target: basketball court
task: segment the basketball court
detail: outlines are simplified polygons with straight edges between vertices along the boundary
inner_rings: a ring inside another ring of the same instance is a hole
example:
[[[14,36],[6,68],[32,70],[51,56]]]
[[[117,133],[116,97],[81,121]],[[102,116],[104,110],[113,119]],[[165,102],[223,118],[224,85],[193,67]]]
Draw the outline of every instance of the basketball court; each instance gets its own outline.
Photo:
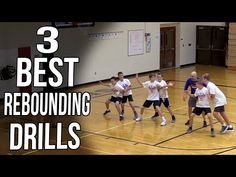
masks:
[[[216,137],[210,137],[210,127],[202,128],[202,116],[194,117],[193,133],[189,134],[186,133],[187,128],[184,124],[188,118],[187,113],[187,102],[182,101],[183,88],[186,80],[191,72],[195,70],[200,75],[207,72],[211,74],[213,82],[217,84],[227,97],[228,104],[226,107],[226,112],[230,119],[231,125],[236,126],[236,114],[234,110],[236,103],[236,81],[233,80],[236,72],[223,67],[198,65],[161,71],[165,80],[170,80],[176,83],[173,87],[169,88],[169,96],[172,107],[177,120],[176,123],[171,123],[171,118],[168,112],[162,107],[164,113],[167,120],[167,125],[162,127],[159,119],[152,121],[151,116],[155,113],[151,106],[144,114],[143,122],[135,122],[133,119],[133,112],[127,103],[125,107],[125,120],[121,122],[113,105],[110,106],[112,112],[103,117],[105,106],[104,102],[110,97],[110,90],[105,88],[97,83],[89,84],[73,88],[73,91],[87,91],[92,94],[92,105],[91,114],[87,117],[83,117],[69,116],[62,119],[57,119],[58,122],[68,123],[72,121],[78,121],[83,129],[79,133],[81,140],[81,145],[79,150],[44,150],[26,151],[22,150],[18,151],[9,151],[9,142],[8,131],[9,122],[20,122],[22,123],[32,121],[36,122],[38,121],[51,122],[43,117],[27,117],[23,119],[18,117],[1,117],[0,122],[0,137],[1,141],[0,148],[0,154],[19,155],[63,154],[84,154],[88,155],[99,154],[108,155],[131,154],[140,155],[144,154],[161,155],[172,155],[179,154],[190,155],[201,154],[205,155],[222,154],[236,154],[236,137],[234,132],[224,134],[220,134],[221,125],[214,119],[214,124],[216,133]],[[133,75],[129,77],[132,84],[135,109],[139,112],[141,106],[146,98],[147,90],[139,86]],[[55,129],[51,128],[51,135],[50,142],[55,143]],[[148,79],[148,73],[140,74],[140,80],[144,81]],[[65,143],[69,137],[67,131],[63,131],[63,137]],[[72,91],[67,89],[64,91]]]

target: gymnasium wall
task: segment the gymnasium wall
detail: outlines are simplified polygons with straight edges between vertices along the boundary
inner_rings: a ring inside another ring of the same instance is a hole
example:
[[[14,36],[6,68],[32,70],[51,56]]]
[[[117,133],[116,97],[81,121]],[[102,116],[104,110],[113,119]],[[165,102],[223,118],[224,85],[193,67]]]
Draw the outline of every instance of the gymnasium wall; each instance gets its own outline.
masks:
[[[60,57],[71,56],[78,56],[81,58],[80,63],[76,65],[75,76],[75,84],[81,84],[106,79],[113,75],[116,75],[118,71],[122,71],[126,74],[133,74],[139,72],[144,72],[159,69],[160,53],[160,24],[172,24],[170,23],[142,23],[125,23],[95,23],[95,27],[87,28],[78,28],[60,29],[60,35],[58,39],[60,48],[55,55]],[[17,52],[19,47],[31,47],[32,59],[38,53],[36,49],[36,43],[43,40],[42,38],[37,36],[35,31],[40,27],[51,23],[41,22],[42,23],[30,22],[20,22],[16,23],[10,22],[12,23],[0,23],[0,69],[8,64],[11,65],[16,65]],[[224,25],[224,23],[177,23],[177,49],[176,54],[177,62],[177,66],[191,63],[195,63],[196,37],[196,25]],[[145,52],[141,55],[132,56],[128,56],[128,30],[135,30],[137,29],[143,29],[147,33],[151,33],[152,46],[150,54]],[[88,40],[88,34],[92,33],[115,32],[123,31],[121,38],[108,40]],[[0,98],[3,98],[4,92],[9,91],[13,92],[19,90],[15,87],[16,83],[15,77],[14,79],[6,81],[0,81]],[[62,73],[67,77],[67,69],[61,69]],[[39,91],[43,89],[33,89],[33,91]],[[66,82],[62,86],[63,88],[66,84]]]
[[[191,64],[196,62],[196,27],[197,25],[216,26],[225,26],[225,23],[223,22],[183,22],[181,23],[180,24],[180,53],[179,51],[180,57],[180,65],[182,65]]]

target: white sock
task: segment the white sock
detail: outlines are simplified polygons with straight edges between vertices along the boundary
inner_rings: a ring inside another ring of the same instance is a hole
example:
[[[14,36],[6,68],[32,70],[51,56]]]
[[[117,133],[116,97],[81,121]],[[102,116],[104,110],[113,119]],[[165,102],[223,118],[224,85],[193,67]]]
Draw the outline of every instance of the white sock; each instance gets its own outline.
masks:
[[[228,125],[229,128],[232,128],[232,125]]]
[[[165,117],[163,115],[162,117],[162,121],[166,121]]]
[[[226,122],[225,124],[224,122],[222,126],[226,126]]]

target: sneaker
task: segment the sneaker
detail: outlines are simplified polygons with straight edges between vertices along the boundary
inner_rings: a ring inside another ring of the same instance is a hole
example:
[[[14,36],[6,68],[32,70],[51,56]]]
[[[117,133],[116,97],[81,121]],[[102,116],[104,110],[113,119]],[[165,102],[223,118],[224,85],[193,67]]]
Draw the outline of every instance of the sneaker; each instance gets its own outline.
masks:
[[[167,123],[165,120],[161,122],[161,126],[165,126]]]
[[[158,117],[159,115],[156,111],[155,114],[151,117],[152,119]]]
[[[105,115],[110,112],[112,111],[109,110],[107,110],[102,114]]]
[[[211,130],[211,137],[215,137],[215,131],[213,130]]]
[[[185,125],[189,125],[189,119],[185,124]]]
[[[226,132],[228,128],[228,126],[222,126],[222,128],[220,132],[221,133],[223,134],[226,133]]]
[[[120,120],[120,121],[124,120],[124,116],[122,115],[119,116]]]
[[[172,116],[172,121],[170,122],[175,123],[176,121],[176,120],[175,116]]]
[[[203,127],[207,127],[207,122],[205,121],[203,121]]]
[[[233,132],[234,130],[232,126],[230,128],[228,125],[227,130],[227,132]]]
[[[134,115],[134,120],[135,120],[139,117],[137,112],[135,112]]]
[[[142,117],[137,117],[139,118],[135,119],[136,122],[142,121]]]
[[[192,128],[188,128],[186,133],[190,134],[191,132],[192,134]]]

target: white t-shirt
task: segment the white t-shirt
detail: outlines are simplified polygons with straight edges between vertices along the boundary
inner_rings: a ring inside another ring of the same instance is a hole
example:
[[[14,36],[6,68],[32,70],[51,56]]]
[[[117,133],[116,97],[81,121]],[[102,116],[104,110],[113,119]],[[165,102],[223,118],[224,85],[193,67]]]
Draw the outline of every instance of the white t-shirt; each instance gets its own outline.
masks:
[[[168,87],[164,88],[163,88],[159,90],[160,98],[164,99],[167,98],[168,98],[168,92],[167,91]],[[161,86],[162,87],[167,85],[166,81],[162,80],[161,81],[157,81]]]
[[[151,81],[147,81],[143,83],[142,84],[144,88],[148,88],[149,94],[147,98],[147,100],[154,101],[159,100],[159,93],[157,89],[162,86],[156,81],[152,82]]]
[[[118,83],[119,84],[125,89],[127,89],[130,85],[131,87],[131,81],[130,83],[129,79],[123,79],[123,81],[119,80]],[[126,96],[131,95],[132,95],[132,91],[130,90],[129,90],[123,94]]]
[[[109,84],[112,91],[112,96],[115,97],[122,97],[123,96],[121,92],[121,91],[125,89],[119,84],[118,85],[118,81],[115,85]]]
[[[203,89],[199,89],[197,88],[194,94],[196,98],[197,97],[198,97],[196,105],[196,107],[203,108],[210,108],[210,104],[209,99],[208,97],[209,93],[208,89],[205,87],[201,88]]]
[[[215,107],[223,106],[227,104],[226,98],[222,91],[213,83],[211,82],[210,81],[207,85],[207,89],[208,89],[210,94],[214,94],[215,96],[215,100],[214,98],[215,103]]]

